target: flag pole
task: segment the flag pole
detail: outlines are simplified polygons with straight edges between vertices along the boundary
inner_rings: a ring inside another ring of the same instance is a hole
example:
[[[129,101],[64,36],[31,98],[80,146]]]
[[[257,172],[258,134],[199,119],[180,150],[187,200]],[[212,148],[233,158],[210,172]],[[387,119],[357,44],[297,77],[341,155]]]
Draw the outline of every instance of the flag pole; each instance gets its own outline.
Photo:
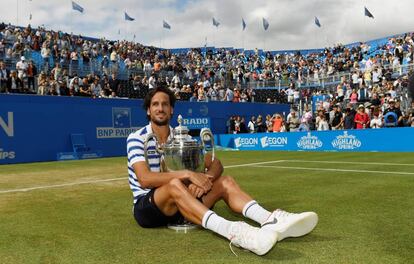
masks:
[[[244,41],[245,35],[244,34],[244,30],[242,30],[242,48],[244,51]]]
[[[165,30],[163,26],[162,31],[162,44],[163,48],[165,45],[164,34],[164,30]]]
[[[70,13],[70,30],[72,36],[73,33],[73,9],[71,5],[71,1],[69,0],[70,6],[71,6]]]
[[[213,45],[215,49],[216,46],[216,31],[213,31]],[[216,29],[217,31],[217,27],[216,25]]]
[[[124,34],[124,41],[126,38],[126,36],[127,32],[126,34],[127,30],[127,22],[126,24],[127,20],[125,18],[124,20],[124,29],[125,27]],[[126,14],[126,11],[125,12]]]

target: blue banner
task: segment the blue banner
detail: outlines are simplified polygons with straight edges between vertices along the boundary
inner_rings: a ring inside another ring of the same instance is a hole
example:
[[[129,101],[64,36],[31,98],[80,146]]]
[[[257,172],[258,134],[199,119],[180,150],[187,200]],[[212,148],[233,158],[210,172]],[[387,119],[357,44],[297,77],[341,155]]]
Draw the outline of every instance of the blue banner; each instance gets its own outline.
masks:
[[[414,134],[414,128],[386,128],[382,129],[347,130],[327,131],[299,132],[271,133],[245,134],[219,135],[219,144],[224,147],[228,147],[243,150],[273,150],[296,151],[359,151],[404,152],[414,152],[414,142],[412,138]]]
[[[210,118],[208,117],[197,117],[189,118],[183,117],[182,124],[184,126],[191,130],[191,129],[195,129],[210,128]]]
[[[143,126],[147,125],[146,113],[142,108],[142,100],[112,99],[96,99],[77,97],[63,97],[16,95],[9,95],[1,94],[0,99],[0,164],[43,161],[47,161],[74,157],[71,134],[83,134],[85,142],[90,152],[85,154],[99,156],[101,153],[104,157],[117,156],[124,156],[126,152],[126,139],[128,135]],[[177,117],[179,113],[185,118],[183,123],[191,129],[200,129],[208,126],[214,134],[221,134],[226,133],[226,122],[231,115],[239,115],[249,119],[251,115],[280,113],[289,111],[289,105],[256,104],[217,102],[202,103],[194,102],[177,102],[174,111],[172,126],[177,126]]]

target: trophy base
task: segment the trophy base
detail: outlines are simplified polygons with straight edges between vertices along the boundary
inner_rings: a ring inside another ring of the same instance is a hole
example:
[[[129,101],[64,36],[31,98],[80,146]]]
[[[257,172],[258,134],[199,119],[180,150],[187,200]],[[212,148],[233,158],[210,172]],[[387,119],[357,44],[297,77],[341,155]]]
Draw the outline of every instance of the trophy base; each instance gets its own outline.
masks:
[[[176,233],[188,233],[188,232],[197,228],[197,225],[195,225],[191,223],[187,223],[183,224],[171,224],[167,226],[168,228],[176,231]]]

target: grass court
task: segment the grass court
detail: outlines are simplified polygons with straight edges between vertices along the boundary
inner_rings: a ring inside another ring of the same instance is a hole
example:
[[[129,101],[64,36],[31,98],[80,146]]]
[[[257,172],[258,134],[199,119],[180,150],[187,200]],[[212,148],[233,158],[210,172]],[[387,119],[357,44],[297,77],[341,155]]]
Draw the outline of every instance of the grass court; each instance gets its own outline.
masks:
[[[217,152],[225,167],[225,174],[232,175],[240,185],[267,209],[281,208],[293,212],[312,210],[319,214],[319,223],[315,230],[308,236],[280,241],[265,257],[235,248],[238,258],[231,253],[228,241],[208,231],[198,229],[187,234],[177,233],[166,228],[142,229],[135,222],[132,215],[132,195],[128,185],[127,162],[125,157],[63,162],[48,162],[0,166],[0,263],[250,263],[411,263],[414,257],[414,155],[410,153],[365,153],[253,152]],[[244,220],[241,216],[232,213],[222,201],[214,207],[217,213],[231,220]]]

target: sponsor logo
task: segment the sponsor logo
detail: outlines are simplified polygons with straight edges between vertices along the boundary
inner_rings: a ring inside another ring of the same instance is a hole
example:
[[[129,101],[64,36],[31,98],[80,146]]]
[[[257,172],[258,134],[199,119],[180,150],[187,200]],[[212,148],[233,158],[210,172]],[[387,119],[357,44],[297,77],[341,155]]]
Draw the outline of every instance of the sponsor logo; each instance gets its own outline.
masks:
[[[247,148],[256,147],[258,144],[258,138],[247,138],[239,137],[234,139],[234,143],[236,148],[241,148],[239,147]]]
[[[274,217],[272,221],[264,223],[261,227],[268,225],[276,224],[278,221],[276,217]]]
[[[297,141],[297,146],[302,149],[308,150],[312,150],[320,148],[324,145],[323,144],[321,140],[319,140],[317,136],[312,136],[309,132],[306,136],[302,136],[298,142]]]
[[[200,106],[200,112],[203,116],[207,116],[209,111],[208,108],[209,107],[205,104],[204,104]]]
[[[288,144],[288,138],[286,137],[275,137],[265,136],[260,139],[261,145],[263,148],[272,147],[282,147]]]
[[[96,127],[96,134],[98,139],[113,138],[126,138],[130,134],[134,132],[140,128],[138,127],[131,127],[131,108],[118,108],[114,107],[112,110],[112,127]]]
[[[183,122],[182,124],[190,129],[199,129],[207,127],[210,127],[210,118],[183,118]]]
[[[331,143],[334,148],[341,150],[351,150],[360,148],[362,144],[361,142],[356,136],[352,135],[348,135],[348,131],[344,131],[344,134],[342,135],[338,135]]]
[[[7,115],[7,123],[0,115],[0,128],[5,132],[8,137],[14,137],[14,117],[13,112],[8,112]]]
[[[13,159],[15,159],[16,155],[14,151],[9,151],[3,150],[1,147],[0,150],[0,160]]]

